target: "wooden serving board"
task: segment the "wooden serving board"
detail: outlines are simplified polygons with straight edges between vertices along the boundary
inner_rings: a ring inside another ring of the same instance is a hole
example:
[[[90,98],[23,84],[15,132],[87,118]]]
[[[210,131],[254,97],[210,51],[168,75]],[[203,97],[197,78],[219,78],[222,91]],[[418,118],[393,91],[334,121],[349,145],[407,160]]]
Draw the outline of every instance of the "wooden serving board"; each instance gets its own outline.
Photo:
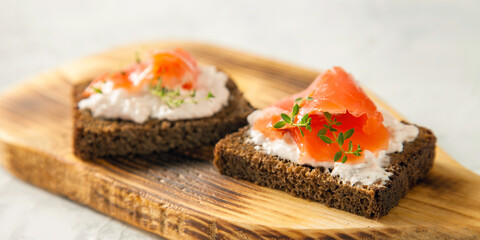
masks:
[[[63,196],[107,215],[167,238],[178,239],[249,239],[294,238],[298,239],[405,238],[480,238],[480,177],[458,164],[441,149],[437,149],[435,164],[425,181],[413,188],[388,215],[377,220],[371,220],[306,200],[291,196],[286,193],[220,175],[211,163],[168,154],[134,159],[114,159],[85,162],[72,155],[72,119],[70,94],[74,83],[87,81],[100,73],[124,66],[133,61],[135,51],[181,46],[190,51],[203,63],[216,65],[231,75],[252,105],[260,108],[282,97],[305,88],[316,76],[318,72],[261,58],[240,52],[198,43],[156,42],[119,48],[65,65],[55,70],[37,76],[0,97],[0,161],[5,168],[18,178],[56,194]]]

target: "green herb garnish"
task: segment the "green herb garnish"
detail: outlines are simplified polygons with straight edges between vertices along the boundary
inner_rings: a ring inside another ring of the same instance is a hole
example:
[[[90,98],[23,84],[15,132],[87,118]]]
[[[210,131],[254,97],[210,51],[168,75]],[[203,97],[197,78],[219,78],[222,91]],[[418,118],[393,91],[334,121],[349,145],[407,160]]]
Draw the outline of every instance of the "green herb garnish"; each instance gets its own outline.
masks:
[[[215,96],[210,92],[208,92],[208,94],[206,98],[207,99],[215,98]]]
[[[348,130],[344,133],[340,132],[336,135],[337,130],[334,126],[339,126],[343,123],[337,121],[329,112],[324,112],[324,115],[328,123],[324,125],[323,124],[324,128],[318,131],[317,136],[324,142],[328,144],[337,143],[341,149],[334,156],[334,163],[342,159],[341,162],[344,163],[347,161],[347,154],[349,154],[357,156],[361,156],[361,152],[363,151],[360,146],[360,144],[354,152],[353,148],[353,144],[350,140],[348,147],[348,151],[343,149],[343,145],[346,140],[352,136],[355,130],[352,128]],[[326,136],[326,133],[329,131],[333,134],[333,139]]]
[[[92,87],[92,88],[96,93],[103,94],[102,90],[100,88]]]
[[[302,136],[304,136],[304,132],[303,132],[302,128],[304,128],[309,131],[311,131],[311,116],[310,118],[308,114],[306,114],[302,117],[298,123],[296,123],[296,118],[299,112],[300,106],[300,104],[304,101],[302,98],[298,98],[295,100],[295,104],[293,107],[292,112],[288,115],[284,113],[281,114],[282,120],[276,123],[273,127],[278,129],[284,127],[287,123],[293,126],[298,128],[300,131]],[[310,101],[314,99],[310,97],[309,97],[306,100]]]
[[[168,89],[162,86],[162,80],[159,76],[157,83],[154,87],[151,88],[151,93],[161,98],[164,103],[171,109],[180,106],[184,101],[185,100],[177,98],[180,96],[180,90],[178,89],[174,90]]]
[[[195,88],[191,94],[190,95],[190,99],[191,97],[190,102],[191,102],[195,104],[199,103],[198,102],[198,101],[193,99],[196,95],[196,90]]]
[[[185,99],[185,96],[181,96],[180,91],[180,89],[168,89],[162,86],[162,81],[161,77],[159,77],[156,85],[150,88],[151,92],[151,93],[161,98],[164,103],[171,109],[178,107],[184,103],[188,102],[196,104],[199,102],[197,100],[193,99],[196,95],[196,90],[194,89],[191,94],[186,95],[191,98],[189,99]],[[205,98],[207,99],[214,98],[214,95],[210,92],[209,92],[207,97]]]
[[[334,118],[332,120],[332,115],[328,112],[324,112],[324,117],[326,118],[327,122],[322,129],[318,131],[317,136],[324,142],[328,144],[337,143],[341,149],[334,156],[334,162],[341,160],[342,163],[344,163],[348,160],[347,154],[349,154],[357,156],[361,156],[361,152],[363,151],[360,146],[354,151],[352,141],[349,142],[348,150],[344,150],[343,147],[344,142],[353,135],[354,131],[353,128],[346,131],[345,133],[341,132],[337,135],[336,132],[339,130],[334,127],[343,124]],[[276,123],[273,127],[278,129],[283,127],[287,124],[296,127],[300,130],[302,137],[304,137],[304,133],[302,127],[311,132],[311,117],[306,113],[297,124],[295,118],[297,117],[301,104],[304,100],[301,98],[295,99],[295,104],[290,115],[283,113],[281,114],[282,120]],[[326,135],[329,130],[333,134],[333,139],[327,136]],[[314,100],[310,96],[305,99],[308,101]]]

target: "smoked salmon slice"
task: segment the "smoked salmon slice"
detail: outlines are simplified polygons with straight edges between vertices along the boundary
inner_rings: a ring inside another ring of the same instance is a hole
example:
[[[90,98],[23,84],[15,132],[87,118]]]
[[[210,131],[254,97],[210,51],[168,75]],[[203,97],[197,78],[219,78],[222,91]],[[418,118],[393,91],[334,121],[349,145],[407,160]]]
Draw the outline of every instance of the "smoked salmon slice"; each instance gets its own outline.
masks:
[[[186,90],[191,90],[195,88],[199,72],[197,64],[193,56],[181,48],[171,50],[156,51],[151,53],[144,62],[138,62],[123,70],[110,73],[103,74],[94,79],[82,94],[87,97],[94,93],[98,93],[104,84],[111,83],[113,89],[122,88],[132,93],[143,91],[146,85],[156,86],[160,78],[161,80],[161,86],[169,89],[182,88]]]
[[[360,145],[363,150],[367,150],[375,154],[379,151],[387,149],[390,134],[383,124],[383,117],[376,106],[351,76],[340,67],[335,67],[328,70],[316,78],[308,88],[300,93],[287,97],[283,99],[264,110],[265,114],[259,117],[254,124],[253,128],[272,140],[281,138],[286,134],[291,134],[300,151],[299,163],[310,161],[322,162],[333,161],[335,154],[341,149],[337,143],[328,144],[316,135],[327,123],[324,113],[329,112],[335,120],[342,123],[335,128],[340,132],[345,132],[350,129],[354,128],[354,133],[348,140],[343,143],[342,148],[347,149],[350,140],[356,146]],[[280,113],[290,114],[297,98],[305,99],[297,103],[300,105],[298,116],[292,121],[298,123],[306,113],[311,117],[311,131],[303,129],[303,135],[300,129],[289,124],[279,129],[274,128],[275,123],[281,120]],[[348,156],[348,163],[358,163],[363,162],[364,156]],[[332,138],[334,134],[329,131],[326,136]]]

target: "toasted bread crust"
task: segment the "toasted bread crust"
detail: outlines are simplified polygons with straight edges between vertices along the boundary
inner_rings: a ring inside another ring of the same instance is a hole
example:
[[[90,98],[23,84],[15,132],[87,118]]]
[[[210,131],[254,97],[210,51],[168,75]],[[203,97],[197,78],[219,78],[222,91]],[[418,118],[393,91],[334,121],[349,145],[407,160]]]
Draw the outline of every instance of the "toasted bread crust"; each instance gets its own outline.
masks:
[[[216,142],[227,134],[247,124],[246,117],[254,110],[230,78],[226,85],[230,92],[229,104],[211,117],[194,119],[173,121],[149,119],[144,124],[138,124],[131,121],[118,119],[111,120],[93,117],[90,110],[78,110],[78,103],[82,98],[82,93],[88,83],[81,84],[74,86],[73,99],[74,127],[73,146],[75,155],[85,159],[110,156],[121,156],[147,154],[175,150],[188,150],[209,146],[213,147]]]
[[[390,154],[391,162],[387,170],[393,173],[389,180],[382,186],[378,185],[368,186],[357,184],[351,187],[349,183],[342,183],[337,177],[333,177],[324,167],[317,167],[303,166],[275,156],[269,155],[263,152],[255,150],[255,145],[247,140],[249,127],[247,126],[221,140],[215,147],[214,158],[214,164],[222,174],[250,181],[256,184],[285,191],[293,195],[317,201],[336,208],[369,218],[377,218],[387,214],[392,208],[398,204],[400,199],[405,196],[408,190],[427,174],[433,164],[436,139],[431,131],[419,126],[419,135],[413,142],[405,143],[403,152]]]

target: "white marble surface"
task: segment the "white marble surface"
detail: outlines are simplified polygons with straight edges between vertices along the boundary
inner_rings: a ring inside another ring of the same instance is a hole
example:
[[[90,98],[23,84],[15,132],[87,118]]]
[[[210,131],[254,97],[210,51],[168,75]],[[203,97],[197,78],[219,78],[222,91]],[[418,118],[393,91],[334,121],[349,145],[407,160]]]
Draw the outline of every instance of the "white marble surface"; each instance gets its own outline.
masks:
[[[320,69],[335,65],[341,65],[351,72],[365,85],[414,122],[431,127],[439,137],[439,144],[458,161],[469,169],[480,173],[480,163],[476,152],[480,145],[480,78],[480,1],[315,1],[223,1],[219,0],[199,1],[67,1],[1,0],[0,5],[0,90],[4,90],[26,78],[55,67],[64,62],[116,46],[140,41],[160,39],[190,39],[211,42],[313,68]],[[151,239],[155,237],[71,202],[42,191],[13,178],[5,170],[0,170],[0,239]]]

